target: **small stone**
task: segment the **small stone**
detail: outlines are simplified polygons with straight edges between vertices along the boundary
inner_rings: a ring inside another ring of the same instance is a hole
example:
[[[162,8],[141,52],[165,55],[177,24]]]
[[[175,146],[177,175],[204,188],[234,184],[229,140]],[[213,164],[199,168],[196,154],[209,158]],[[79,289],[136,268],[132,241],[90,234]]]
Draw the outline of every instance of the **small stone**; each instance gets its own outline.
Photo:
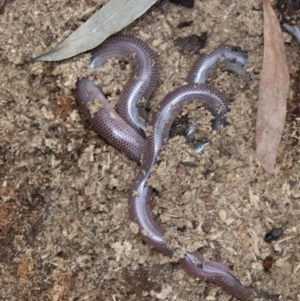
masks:
[[[283,268],[287,266],[287,263],[284,261],[280,259],[279,259],[275,261],[275,266],[279,268]]]
[[[205,221],[201,226],[202,230],[206,233],[207,233],[211,230],[211,226],[212,226],[210,221]]]
[[[220,209],[218,213],[220,219],[225,222],[227,218],[227,214],[226,210],[222,209]]]
[[[227,174],[226,178],[226,182],[229,183],[231,183],[233,179],[234,175],[233,177],[233,174],[229,173],[230,174]]]
[[[187,170],[187,167],[183,166],[179,166],[177,169],[177,173],[180,174],[185,174]]]

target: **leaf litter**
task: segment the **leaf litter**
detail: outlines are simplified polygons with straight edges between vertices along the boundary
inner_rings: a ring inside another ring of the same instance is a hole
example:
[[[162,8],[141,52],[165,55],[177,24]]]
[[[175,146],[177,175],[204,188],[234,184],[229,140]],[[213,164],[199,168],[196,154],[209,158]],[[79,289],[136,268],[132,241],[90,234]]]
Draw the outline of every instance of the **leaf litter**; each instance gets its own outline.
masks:
[[[269,0],[263,0],[264,24],[264,56],[259,87],[259,94],[256,125],[256,154],[263,168],[269,173],[273,173],[280,141],[285,123],[287,100],[290,84],[290,78],[284,42],[284,37],[278,20],[270,4]]]
[[[5,206],[0,206],[0,216],[3,221],[6,211],[12,215],[1,231],[1,298],[12,300],[61,300],[65,299],[96,300],[135,300],[152,301],[158,298],[181,301],[203,299],[211,300],[230,299],[228,295],[217,286],[191,278],[176,264],[169,264],[172,260],[152,250],[143,244],[130,225],[128,217],[127,192],[137,171],[138,166],[98,137],[78,113],[72,92],[77,77],[84,75],[90,60],[88,53],[62,62],[17,65],[33,53],[43,53],[41,41],[50,48],[55,48],[57,37],[72,32],[82,20],[80,12],[99,5],[99,1],[33,1],[22,0],[9,2],[1,19],[1,66],[2,70],[0,98],[1,126],[1,174],[0,197]],[[234,267],[234,273],[245,285],[250,285],[256,292],[255,300],[296,300],[300,290],[298,269],[300,236],[299,180],[300,144],[298,137],[300,121],[290,115],[282,139],[282,151],[278,153],[276,173],[271,177],[258,166],[255,154],[255,118],[258,90],[258,81],[249,87],[238,76],[220,71],[210,82],[227,95],[230,101],[229,125],[213,135],[213,144],[201,155],[196,155],[186,146],[182,137],[171,139],[161,155],[161,162],[151,180],[158,190],[151,201],[155,217],[167,231],[170,242],[179,254],[185,249],[192,250],[200,246],[206,259],[219,260]],[[208,32],[207,44],[199,53],[209,53],[218,46],[226,43],[238,46],[247,51],[249,59],[246,71],[258,74],[262,64],[262,27],[263,21],[261,0],[242,1],[214,0],[196,1],[193,11],[171,4],[167,15],[156,5],[123,32],[143,39],[159,54],[161,68],[160,83],[150,103],[154,109],[165,95],[184,83],[188,70],[199,54],[184,54],[174,43],[175,38]],[[104,73],[113,78],[106,88],[106,77],[99,85],[109,91],[116,85],[121,87],[128,77],[126,71],[120,79],[113,75],[116,68],[108,63]],[[294,72],[298,71],[299,45],[293,41],[287,44],[289,64]],[[263,241],[265,233],[275,227],[284,227],[283,239],[269,245]],[[57,114],[53,106],[59,96],[73,100],[70,106],[60,108],[68,114]],[[264,272],[261,260],[270,254],[275,260],[271,275]],[[35,273],[20,280],[16,272],[22,265],[25,261]],[[194,20],[193,26],[177,29],[179,23]],[[225,223],[219,216],[220,210],[226,212]]]

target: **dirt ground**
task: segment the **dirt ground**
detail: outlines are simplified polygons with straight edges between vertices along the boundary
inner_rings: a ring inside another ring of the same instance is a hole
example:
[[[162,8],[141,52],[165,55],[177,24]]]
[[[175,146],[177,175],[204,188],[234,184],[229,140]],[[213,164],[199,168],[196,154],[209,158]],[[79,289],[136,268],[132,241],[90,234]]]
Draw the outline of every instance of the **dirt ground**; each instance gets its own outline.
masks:
[[[107,1],[53,0],[10,0],[1,2],[5,4],[0,16],[0,67],[2,71],[0,97],[0,300],[91,300],[95,301],[112,300],[232,300],[219,286],[192,278],[183,271],[174,258],[168,258],[151,249],[136,236],[129,222],[127,203],[128,190],[138,170],[138,165],[110,146],[95,133],[77,109],[72,90],[77,80],[89,66],[90,54],[84,54],[62,62],[48,63],[28,63],[29,59],[52,49],[94,13]],[[230,101],[229,125],[213,134],[213,144],[202,154],[195,154],[180,135],[171,139],[160,155],[161,163],[154,170],[150,181],[156,191],[152,199],[154,217],[166,230],[168,244],[177,252],[200,250],[207,260],[217,260],[232,266],[234,275],[244,284],[253,288],[256,300],[300,300],[300,173],[300,137],[299,72],[300,46],[286,33],[286,48],[291,76],[291,88],[288,101],[288,113],[274,175],[268,175],[261,168],[255,157],[255,124],[259,77],[262,64],[263,44],[262,0],[195,0],[194,10],[171,4],[166,12],[159,3],[122,32],[139,37],[147,43],[158,53],[161,70],[159,84],[151,100],[150,108],[154,108],[167,93],[184,84],[188,70],[199,54],[184,51],[174,43],[177,38],[207,32],[207,42],[199,53],[209,53],[222,43],[241,47],[248,55],[247,73],[255,78],[250,86],[236,75],[219,70],[209,83],[222,91]],[[111,61],[99,74],[103,90],[112,101],[116,100],[130,73]],[[283,227],[284,233],[278,241],[269,244],[264,241],[264,234],[274,227]],[[269,255],[275,260],[269,272],[264,270],[262,262]],[[200,130],[206,135],[209,126],[202,114]],[[179,23],[193,21],[189,26],[180,28]],[[186,113],[192,113],[194,109],[187,109]]]

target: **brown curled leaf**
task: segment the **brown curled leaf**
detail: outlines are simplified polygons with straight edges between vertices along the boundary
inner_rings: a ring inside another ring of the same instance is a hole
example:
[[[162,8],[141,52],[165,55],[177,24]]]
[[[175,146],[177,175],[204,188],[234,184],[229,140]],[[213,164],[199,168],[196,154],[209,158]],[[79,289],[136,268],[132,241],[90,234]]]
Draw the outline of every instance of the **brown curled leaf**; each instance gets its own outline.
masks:
[[[264,55],[259,90],[258,108],[257,112],[256,129],[256,151],[257,157],[265,171],[269,173],[273,173],[278,149],[285,121],[286,111],[286,105],[290,82],[290,78],[284,44],[284,39],[279,22],[268,0],[263,0],[264,22]]]

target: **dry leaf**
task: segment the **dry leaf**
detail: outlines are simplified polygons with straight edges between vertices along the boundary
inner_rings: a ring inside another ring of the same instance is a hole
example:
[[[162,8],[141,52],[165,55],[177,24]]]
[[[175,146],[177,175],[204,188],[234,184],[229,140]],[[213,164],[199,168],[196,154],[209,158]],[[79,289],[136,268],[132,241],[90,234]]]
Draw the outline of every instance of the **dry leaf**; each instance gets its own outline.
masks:
[[[33,59],[33,61],[54,61],[66,59],[94,48],[104,41],[109,36],[121,30],[147,11],[157,0],[111,0],[106,4],[83,24],[65,40],[54,49]]]
[[[264,20],[264,55],[259,90],[259,95],[256,128],[256,154],[263,168],[269,173],[273,173],[278,149],[285,121],[286,111],[286,103],[289,89],[290,81],[289,73],[285,51],[284,42],[284,38],[277,18],[268,0],[263,0]]]

